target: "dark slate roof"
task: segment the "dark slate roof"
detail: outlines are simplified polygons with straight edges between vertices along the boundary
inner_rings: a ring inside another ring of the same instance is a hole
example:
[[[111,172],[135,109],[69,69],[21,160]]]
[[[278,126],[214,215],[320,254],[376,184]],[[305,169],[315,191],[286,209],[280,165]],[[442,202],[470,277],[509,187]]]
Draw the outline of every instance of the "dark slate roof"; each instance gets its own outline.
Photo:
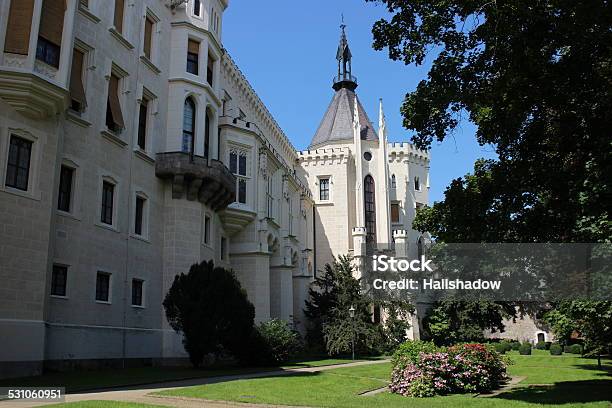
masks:
[[[347,141],[353,139],[353,126],[354,104],[356,93],[346,88],[341,88],[335,94],[310,144],[309,149],[316,148],[328,142]],[[359,119],[361,127],[361,140],[378,140],[377,135],[359,99],[357,98]]]

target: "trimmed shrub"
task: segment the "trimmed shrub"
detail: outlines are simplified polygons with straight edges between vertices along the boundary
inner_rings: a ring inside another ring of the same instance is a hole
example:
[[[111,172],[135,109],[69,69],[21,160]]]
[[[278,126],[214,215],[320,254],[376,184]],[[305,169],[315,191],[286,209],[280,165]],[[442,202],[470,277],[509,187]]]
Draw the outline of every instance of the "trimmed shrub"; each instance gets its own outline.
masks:
[[[285,362],[302,350],[302,344],[299,334],[288,325],[285,321],[278,319],[273,319],[269,321],[261,323],[257,328],[258,333],[263,339],[267,346],[268,351],[270,355],[271,362],[276,363],[281,363]]]
[[[532,347],[530,343],[526,342],[525,342],[520,345],[519,352],[520,355],[531,355],[532,353]]]
[[[432,342],[417,340],[413,341],[409,340],[401,344],[393,354],[391,362],[394,369],[398,368],[401,369],[405,368],[409,364],[413,364],[417,363],[421,352],[426,353],[433,353],[437,351],[442,351]]]
[[[562,346],[556,343],[551,345],[549,351],[551,355],[562,355]]]
[[[501,353],[499,354],[504,354],[508,351],[505,343],[494,343],[492,345],[496,352]]]
[[[512,343],[509,341],[505,340],[500,343],[501,344],[502,344],[505,350],[505,352],[511,351],[512,349]]]
[[[513,341],[509,344],[511,345],[511,349],[515,351],[519,351],[521,344],[521,343],[517,341]]]
[[[536,344],[535,348],[539,350],[545,350],[547,349],[546,344],[544,341],[541,341]]]
[[[570,346],[569,345],[569,350],[568,352],[572,354],[583,354],[583,346],[580,344],[574,344]]]
[[[549,350],[552,344],[552,342],[548,341],[546,343],[545,341],[546,349],[547,350]]]
[[[507,379],[506,368],[508,360],[493,350],[491,346],[486,346],[482,344],[464,344],[451,347],[446,351],[429,353],[421,352],[415,363],[410,363],[403,367],[395,367],[392,374],[392,380],[389,387],[392,392],[405,396],[424,397],[454,393],[464,393],[488,391],[497,387]]]

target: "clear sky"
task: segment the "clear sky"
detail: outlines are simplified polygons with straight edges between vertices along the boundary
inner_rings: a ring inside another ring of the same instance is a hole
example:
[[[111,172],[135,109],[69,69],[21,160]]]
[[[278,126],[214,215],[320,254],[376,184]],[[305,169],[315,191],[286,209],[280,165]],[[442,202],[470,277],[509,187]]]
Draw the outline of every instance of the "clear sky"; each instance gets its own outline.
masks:
[[[337,68],[335,56],[340,34],[339,26],[343,15],[353,59],[353,74],[358,77],[357,93],[375,127],[378,127],[378,100],[382,97],[391,141],[409,141],[411,133],[403,127],[399,109],[406,93],[414,90],[419,81],[426,78],[429,66],[407,66],[389,59],[386,51],[373,51],[371,28],[374,22],[388,13],[381,5],[358,0],[313,0],[307,1],[269,0],[265,1],[245,0],[230,0],[230,4],[224,15],[223,38],[224,45],[296,148],[301,151],[308,146],[333,95],[332,80]],[[459,177],[472,170],[474,161],[480,157],[494,157],[493,147],[479,147],[474,136],[474,126],[466,121],[453,135],[442,143],[433,145],[430,175],[430,204],[443,198],[444,191],[452,179]]]

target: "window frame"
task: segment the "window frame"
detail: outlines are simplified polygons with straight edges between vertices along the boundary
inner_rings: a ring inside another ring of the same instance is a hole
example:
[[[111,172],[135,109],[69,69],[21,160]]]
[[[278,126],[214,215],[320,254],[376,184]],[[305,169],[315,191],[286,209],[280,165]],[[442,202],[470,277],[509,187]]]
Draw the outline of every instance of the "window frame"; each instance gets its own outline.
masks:
[[[399,201],[392,201],[390,204],[390,219],[392,224],[401,224],[401,206]],[[397,209],[397,218],[395,221],[393,215],[393,211],[394,205]]]
[[[60,171],[58,183],[58,188],[57,211],[68,214],[74,214],[74,203],[76,180],[76,168],[70,165],[64,161],[60,165]],[[62,182],[63,168],[70,170],[71,174],[70,185],[68,193],[68,210],[61,208]]]
[[[130,305],[135,308],[142,308],[142,309],[146,308],[146,291],[145,280],[141,278],[137,277],[133,277],[131,282],[130,291]],[[134,282],[140,282],[140,304],[134,304]]]
[[[69,266],[61,263],[53,263],[52,268],[51,278],[50,291],[49,293],[50,297],[64,299],[68,298],[68,276]],[[64,276],[63,287],[64,293],[62,294],[54,293],[54,284],[55,280],[54,279],[56,268],[64,268]]]
[[[249,156],[251,155],[250,148],[243,147],[231,146],[228,153],[228,167],[236,179],[236,194],[234,203],[242,205],[248,205],[248,195],[250,180]],[[241,185],[244,185],[244,194],[241,198]],[[232,157],[235,157],[235,168],[232,163],[233,159]],[[242,165],[243,160],[244,158],[244,168]]]
[[[4,167],[3,184],[5,188],[23,193],[29,193],[32,189],[32,182],[33,160],[34,147],[35,141],[32,140],[18,133],[9,131],[8,136],[8,140],[6,156],[6,161]],[[17,156],[15,164],[11,164],[11,150],[13,138],[21,140],[18,142],[27,144],[28,148],[27,170],[25,184],[25,188],[21,188],[18,183],[21,157],[21,147],[17,146]],[[15,167],[13,181],[9,185],[9,166]]]
[[[96,225],[106,229],[109,229],[115,232],[119,232],[118,223],[118,219],[120,203],[120,179],[112,175],[106,173],[99,178],[98,195],[98,208],[96,214]],[[102,211],[103,189],[104,181],[114,185],[114,194],[112,214],[112,220],[113,224],[109,224],[102,222]]]
[[[134,237],[147,241],[149,238],[150,224],[150,215],[149,217],[150,206],[149,199],[148,195],[141,191],[136,191],[134,194],[134,202],[132,222],[132,233]],[[137,230],[138,222],[138,205],[140,199],[142,202],[140,226],[140,234]]]
[[[196,76],[199,76],[200,70],[200,58],[202,43],[199,39],[189,38],[187,40],[187,45],[186,64],[185,69],[186,73]],[[190,51],[190,43],[197,44],[197,53]],[[195,67],[195,72],[193,72],[189,69],[190,66]]]
[[[113,273],[102,270],[97,270],[95,277],[95,284],[94,299],[95,303],[104,304],[112,304],[112,293]],[[98,276],[103,275],[108,277],[108,286],[106,292],[107,300],[98,299]]]
[[[195,152],[195,140],[196,136],[197,116],[197,104],[193,96],[190,95],[185,98],[183,106],[182,117],[182,131],[181,148],[181,152],[188,153],[194,156]],[[191,130],[189,131],[185,129],[185,118],[186,108],[188,105],[193,108],[192,112],[193,112],[191,123]],[[185,144],[186,136],[190,136],[189,150],[184,150]]]
[[[202,227],[202,244],[206,246],[212,246],[211,240],[212,226],[212,218],[211,214],[205,212]]]
[[[321,203],[327,203],[332,202],[332,195],[331,191],[332,177],[328,175],[317,176],[317,183],[318,189],[317,201]],[[327,197],[323,199],[323,192],[327,192]],[[323,186],[325,183],[327,187],[324,191]]]

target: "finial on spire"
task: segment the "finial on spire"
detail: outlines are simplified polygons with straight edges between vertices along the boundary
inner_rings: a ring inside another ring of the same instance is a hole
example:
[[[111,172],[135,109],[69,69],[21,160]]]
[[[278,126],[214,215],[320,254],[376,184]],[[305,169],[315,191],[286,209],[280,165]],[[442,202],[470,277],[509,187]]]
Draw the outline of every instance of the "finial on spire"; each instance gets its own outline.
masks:
[[[357,86],[356,78],[352,74],[352,55],[349,47],[345,29],[344,18],[343,13],[340,18],[342,18],[340,42],[337,51],[336,58],[338,62],[338,68],[337,75],[334,79],[333,84],[333,88],[337,91],[343,88],[347,88],[353,91]]]

